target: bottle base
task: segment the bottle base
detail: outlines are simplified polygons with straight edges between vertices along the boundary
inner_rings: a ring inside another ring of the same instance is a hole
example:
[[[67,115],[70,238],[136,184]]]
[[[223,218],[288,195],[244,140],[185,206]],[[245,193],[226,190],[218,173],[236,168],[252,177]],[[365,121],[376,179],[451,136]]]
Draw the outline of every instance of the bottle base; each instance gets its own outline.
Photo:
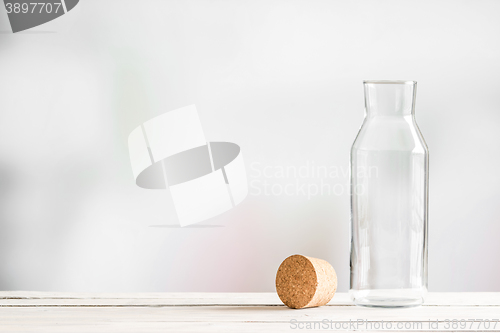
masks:
[[[423,303],[421,299],[414,299],[382,298],[372,297],[374,298],[366,298],[354,300],[354,304],[360,306],[369,307],[392,308],[400,308],[415,307],[419,306]]]
[[[379,290],[363,291],[359,291],[355,292],[351,290],[351,298],[354,304],[360,306],[368,307],[391,308],[399,308],[416,307],[422,305],[424,300],[422,295],[418,293],[400,290],[383,291]]]

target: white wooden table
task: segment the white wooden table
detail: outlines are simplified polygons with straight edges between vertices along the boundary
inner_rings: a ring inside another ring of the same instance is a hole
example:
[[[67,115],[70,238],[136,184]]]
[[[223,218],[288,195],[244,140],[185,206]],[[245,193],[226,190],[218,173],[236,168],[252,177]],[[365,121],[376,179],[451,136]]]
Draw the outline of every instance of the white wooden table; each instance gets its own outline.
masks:
[[[57,293],[33,292],[0,292],[0,332],[223,332],[272,332],[315,331],[341,330],[378,331],[437,331],[485,331],[500,332],[500,293],[429,293],[425,306],[403,309],[362,308],[352,305],[346,293],[337,293],[331,302],[324,307],[296,310],[285,308],[275,293],[147,293],[125,294]]]

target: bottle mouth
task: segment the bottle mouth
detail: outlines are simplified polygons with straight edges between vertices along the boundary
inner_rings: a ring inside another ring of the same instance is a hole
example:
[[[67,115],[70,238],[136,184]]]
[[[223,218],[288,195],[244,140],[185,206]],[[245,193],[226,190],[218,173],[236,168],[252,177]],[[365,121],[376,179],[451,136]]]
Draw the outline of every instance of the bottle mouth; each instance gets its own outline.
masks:
[[[397,80],[364,80],[363,83],[366,84],[403,84],[412,85],[417,83],[417,81],[413,81]]]

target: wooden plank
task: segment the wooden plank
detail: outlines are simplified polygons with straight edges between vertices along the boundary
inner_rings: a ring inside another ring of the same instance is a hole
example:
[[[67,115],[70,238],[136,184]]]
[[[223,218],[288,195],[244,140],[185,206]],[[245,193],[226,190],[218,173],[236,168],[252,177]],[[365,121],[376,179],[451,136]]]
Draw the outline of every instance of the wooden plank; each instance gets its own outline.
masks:
[[[137,324],[125,323],[109,323],[99,324],[87,323],[79,325],[66,324],[45,326],[29,325],[25,325],[20,327],[4,326],[0,326],[0,332],[22,332],[45,333],[77,333],[100,332],[142,333],[189,332],[197,333],[204,332],[226,333],[245,332],[251,333],[260,332],[268,333],[277,332],[292,332],[296,331],[317,332],[347,331],[348,329],[331,330],[327,329],[315,330],[304,329],[300,330],[296,329],[292,329],[289,325],[280,323],[256,323],[252,322],[238,323],[215,323],[211,322],[197,323],[168,323],[154,322]],[[438,329],[438,330],[423,328],[422,330],[416,329],[407,331],[416,332],[432,332],[436,333],[445,332],[476,332],[479,330],[452,330]],[[404,329],[400,330],[394,329],[389,330],[381,329],[372,332],[404,332]],[[487,332],[500,332],[497,330],[487,330]],[[370,330],[359,329],[368,333]]]
[[[336,321],[365,320],[411,320],[420,321],[452,319],[500,319],[500,312],[498,307],[473,306],[469,307],[423,307],[404,309],[389,309],[354,307],[346,306],[324,307],[296,310],[289,309],[284,306],[178,306],[171,306],[167,307],[34,307],[24,308],[14,307],[1,309],[0,318],[2,323],[30,318],[39,322],[51,322],[55,320],[84,322],[89,320],[96,321],[107,321],[111,320],[133,322],[153,321],[174,322],[243,322],[247,321],[260,322],[288,322],[293,319],[298,320],[314,320],[319,321],[326,319]]]
[[[290,331],[294,323],[323,325],[328,322],[334,330],[349,330],[351,325],[365,325],[383,322],[396,325],[412,323],[420,326],[411,331],[450,331],[452,327],[445,329],[446,324],[450,325],[452,320],[465,321],[470,319],[483,320],[500,319],[500,293],[430,293],[426,305],[416,308],[396,309],[367,308],[352,306],[346,293],[338,293],[329,305],[317,308],[296,310],[289,309],[282,305],[275,293],[153,293],[127,294],[0,292],[0,332],[202,332],[275,332]],[[461,330],[459,326],[454,331],[477,331],[485,330],[478,322],[466,322],[466,329]],[[493,323],[487,331],[500,332],[500,322],[493,330]],[[371,331],[373,327],[361,326],[360,330]],[[386,330],[378,328],[376,332],[391,331],[399,331],[394,329]],[[439,325],[431,329],[431,324]]]
[[[131,327],[140,332],[171,329],[175,327],[190,329],[194,328],[211,327],[210,331],[249,330],[249,327],[258,327],[253,324],[270,324],[261,326],[262,331],[273,331],[290,330],[292,319],[302,323],[311,322],[323,323],[325,319],[334,323],[345,323],[344,329],[349,327],[350,323],[357,323],[361,320],[369,320],[373,322],[390,322],[394,325],[399,322],[421,322],[421,331],[425,331],[430,326],[431,322],[440,319],[442,328],[445,319],[490,319],[494,316],[498,317],[499,311],[490,307],[477,307],[455,308],[450,313],[450,308],[434,309],[422,307],[411,309],[390,310],[384,309],[371,309],[339,306],[334,308],[325,307],[312,309],[292,310],[282,307],[206,307],[122,308],[5,308],[0,310],[0,331],[64,331],[68,332],[89,331],[99,331],[106,332]],[[343,330],[341,325],[338,330]]]
[[[136,293],[118,294],[80,293],[24,292],[0,292],[0,306],[40,306],[44,305],[51,306],[88,306],[92,305],[99,306],[154,306],[208,305],[283,305],[275,293]],[[424,306],[472,306],[476,305],[489,306],[500,306],[500,293],[486,292],[482,293],[429,293]],[[337,293],[327,306],[348,306],[352,304],[347,293]]]

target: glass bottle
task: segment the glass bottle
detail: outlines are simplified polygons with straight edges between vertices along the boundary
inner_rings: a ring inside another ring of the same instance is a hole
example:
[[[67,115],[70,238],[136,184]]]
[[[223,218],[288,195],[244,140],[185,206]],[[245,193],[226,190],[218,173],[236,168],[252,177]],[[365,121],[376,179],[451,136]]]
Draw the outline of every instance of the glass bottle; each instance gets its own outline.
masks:
[[[365,118],[351,149],[351,256],[350,295],[356,305],[379,307],[402,307],[422,305],[427,289],[428,149],[416,123],[414,114],[416,93],[416,81],[364,81],[365,103]]]

